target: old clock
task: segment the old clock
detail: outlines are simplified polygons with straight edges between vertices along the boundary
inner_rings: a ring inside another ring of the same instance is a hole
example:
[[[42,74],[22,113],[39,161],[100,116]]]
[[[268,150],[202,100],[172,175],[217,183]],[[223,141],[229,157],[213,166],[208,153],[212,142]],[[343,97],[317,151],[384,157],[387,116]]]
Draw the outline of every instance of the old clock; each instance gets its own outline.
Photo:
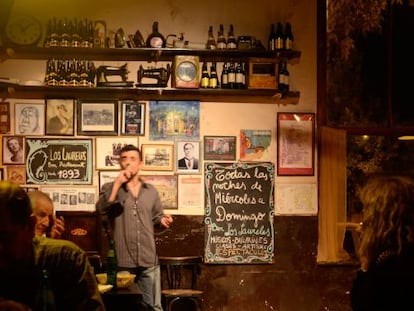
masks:
[[[199,75],[200,71],[199,64],[199,56],[190,56],[179,55],[175,57],[174,62],[173,73],[172,86],[176,88],[199,88]]]
[[[5,38],[8,43],[14,46],[35,46],[40,40],[42,36],[42,26],[39,20],[35,17],[31,15],[26,15],[21,14],[17,15],[12,15],[9,20],[6,26],[5,33]]]

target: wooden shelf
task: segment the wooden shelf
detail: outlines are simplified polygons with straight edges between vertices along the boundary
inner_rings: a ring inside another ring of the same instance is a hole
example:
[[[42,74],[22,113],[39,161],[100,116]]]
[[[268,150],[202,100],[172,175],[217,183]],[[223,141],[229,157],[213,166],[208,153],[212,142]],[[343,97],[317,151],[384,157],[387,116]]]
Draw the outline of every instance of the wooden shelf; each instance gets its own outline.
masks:
[[[30,59],[32,60],[58,58],[80,58],[90,60],[137,61],[172,61],[175,55],[198,55],[201,61],[211,61],[222,62],[232,60],[245,61],[250,57],[293,59],[300,58],[301,53],[298,51],[292,51],[272,52],[262,49],[230,50],[199,50],[189,49],[167,48],[156,49],[152,48],[36,48],[16,48],[0,47],[0,60],[4,61],[8,59]]]
[[[42,99],[51,98],[71,98],[104,99],[102,98],[125,100],[198,100],[202,102],[225,102],[248,103],[280,104],[285,105],[298,103],[299,96],[299,92],[290,92],[284,96],[276,90],[250,89],[235,90],[219,89],[184,89],[150,88],[134,88],[112,87],[95,87],[91,88],[83,87],[60,87],[38,86],[25,86],[9,84],[0,84],[0,98]]]

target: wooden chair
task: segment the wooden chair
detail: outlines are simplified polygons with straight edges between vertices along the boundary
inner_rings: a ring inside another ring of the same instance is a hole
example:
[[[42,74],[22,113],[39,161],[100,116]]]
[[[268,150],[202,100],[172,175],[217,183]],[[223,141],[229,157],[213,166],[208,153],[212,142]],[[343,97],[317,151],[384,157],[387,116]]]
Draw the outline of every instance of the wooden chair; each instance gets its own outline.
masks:
[[[202,257],[198,256],[186,256],[184,257],[159,257],[159,260],[162,272],[162,276],[164,276],[166,280],[163,284],[162,294],[163,304],[166,311],[176,311],[180,310],[193,311],[202,311],[202,291],[196,289],[197,283],[197,277],[200,271],[200,265],[202,262]]]

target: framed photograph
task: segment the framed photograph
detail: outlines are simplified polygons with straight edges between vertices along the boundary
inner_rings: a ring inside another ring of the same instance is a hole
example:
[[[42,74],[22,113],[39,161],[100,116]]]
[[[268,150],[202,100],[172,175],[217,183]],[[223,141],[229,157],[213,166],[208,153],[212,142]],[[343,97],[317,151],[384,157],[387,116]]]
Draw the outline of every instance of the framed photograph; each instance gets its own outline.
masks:
[[[174,147],[173,145],[163,144],[143,144],[141,147],[143,161],[142,170],[149,170],[168,171],[173,170],[173,166],[174,152],[173,154]]]
[[[178,209],[178,205],[177,194],[178,190],[177,183],[177,175],[141,175],[141,178],[146,182],[153,185],[157,190],[161,199],[162,205],[164,209]]]
[[[26,162],[27,184],[60,185],[92,185],[93,166],[92,139],[79,139],[47,138],[43,139],[37,138],[26,138],[26,147],[27,151]]]
[[[2,157],[2,161],[3,165],[8,164],[25,164],[25,136],[3,136],[2,141],[3,150]]]
[[[204,136],[204,160],[228,160],[232,161],[236,160],[236,136]]]
[[[101,189],[104,184],[110,182],[114,181],[117,176],[119,175],[120,171],[118,170],[111,171],[107,170],[102,170],[104,171],[99,171],[99,189]]]
[[[137,135],[141,136],[145,134],[145,110],[146,104],[145,102],[129,101],[122,101],[121,104],[121,132],[120,130],[121,135]]]
[[[44,103],[15,103],[15,134],[18,135],[27,135],[25,136],[34,135],[40,136],[44,135],[45,113],[45,107]]]
[[[79,100],[77,108],[77,135],[96,136],[105,136],[118,135],[118,100]]]
[[[176,172],[184,174],[193,174],[201,172],[200,153],[201,147],[200,141],[196,140],[177,140],[175,143],[176,160],[175,162]]]
[[[46,99],[46,115],[45,134],[47,135],[70,136],[74,136],[74,99]]]
[[[315,135],[314,131],[315,127],[315,113],[277,113],[277,142],[278,146],[277,157],[277,172],[279,176],[288,175],[295,175],[310,176],[314,175],[314,145]]]
[[[24,165],[11,165],[6,168],[7,177],[5,178],[9,181],[22,185],[26,184],[26,170]]]
[[[95,143],[96,141],[96,169],[101,170],[113,170],[120,169],[119,163],[120,151],[125,145],[130,145],[138,146],[138,137],[97,137]]]
[[[9,133],[10,131],[10,102],[0,101],[0,133]]]

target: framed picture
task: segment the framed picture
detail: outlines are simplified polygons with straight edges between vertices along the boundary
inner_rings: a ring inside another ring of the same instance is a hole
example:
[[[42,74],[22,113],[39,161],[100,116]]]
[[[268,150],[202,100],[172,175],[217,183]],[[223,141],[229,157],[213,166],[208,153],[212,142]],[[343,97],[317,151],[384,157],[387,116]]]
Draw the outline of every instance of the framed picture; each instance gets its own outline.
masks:
[[[188,174],[201,173],[200,153],[201,147],[200,141],[196,140],[177,140],[175,143],[176,160],[175,163],[176,171],[177,173]]]
[[[11,165],[6,168],[7,177],[6,177],[8,181],[9,181],[22,185],[26,184],[26,170],[24,165]]]
[[[104,171],[99,171],[99,189],[101,189],[104,184],[110,182],[114,181],[117,176],[119,175],[120,171],[118,170],[111,171],[107,170],[102,170]]]
[[[46,114],[45,135],[74,136],[74,99],[46,99]]]
[[[44,135],[45,111],[45,107],[44,103],[15,103],[15,135]]]
[[[2,159],[3,164],[25,164],[25,136],[3,136],[2,143],[3,148]]]
[[[10,132],[10,102],[0,101],[0,133],[6,133]]]
[[[141,136],[145,134],[145,109],[146,105],[145,102],[129,101],[121,101],[121,135],[139,135]]]
[[[80,100],[77,107],[77,135],[96,136],[103,136],[118,135],[118,100]]]
[[[141,175],[141,178],[146,182],[153,185],[157,190],[161,199],[162,205],[164,209],[178,209],[178,203],[177,196],[178,189],[177,184],[178,180],[176,175]]]
[[[143,144],[141,148],[143,164],[142,167],[143,170],[162,170],[166,171],[173,170],[173,164],[174,152],[173,154],[174,147],[173,145],[163,144]]]
[[[96,169],[103,170],[111,170],[120,169],[119,163],[120,151],[125,145],[130,145],[138,146],[138,137],[96,137]]]
[[[277,171],[278,175],[298,175],[309,176],[314,175],[314,143],[315,113],[277,113],[277,141],[278,145],[277,158]]]
[[[231,161],[236,160],[236,136],[204,136],[204,160],[229,160]]]

